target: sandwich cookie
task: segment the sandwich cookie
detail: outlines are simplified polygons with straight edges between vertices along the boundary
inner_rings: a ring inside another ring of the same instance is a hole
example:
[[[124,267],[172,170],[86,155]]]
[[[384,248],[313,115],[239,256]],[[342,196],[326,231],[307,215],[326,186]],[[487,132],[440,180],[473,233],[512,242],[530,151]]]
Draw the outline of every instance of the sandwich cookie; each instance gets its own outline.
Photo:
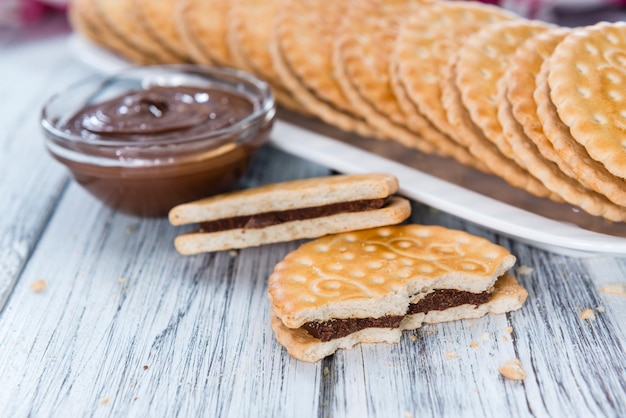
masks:
[[[478,236],[437,226],[410,225],[383,227],[328,236],[304,244],[277,264],[269,279],[268,290],[272,313],[272,328],[278,341],[294,357],[300,360],[313,362],[332,354],[339,349],[347,349],[359,343],[399,342],[403,331],[417,329],[424,323],[435,323],[459,319],[477,318],[489,313],[500,314],[521,308],[528,294],[508,272],[517,259],[504,248]]]
[[[199,224],[199,230],[178,236],[175,240],[175,247],[181,254],[188,255],[207,252],[249,247],[308,238],[316,238],[326,235],[401,223],[411,215],[410,203],[406,199],[392,196],[398,189],[398,181],[394,176],[386,174],[353,174],[296,180],[228,193],[176,206],[169,212],[169,219],[172,225]]]

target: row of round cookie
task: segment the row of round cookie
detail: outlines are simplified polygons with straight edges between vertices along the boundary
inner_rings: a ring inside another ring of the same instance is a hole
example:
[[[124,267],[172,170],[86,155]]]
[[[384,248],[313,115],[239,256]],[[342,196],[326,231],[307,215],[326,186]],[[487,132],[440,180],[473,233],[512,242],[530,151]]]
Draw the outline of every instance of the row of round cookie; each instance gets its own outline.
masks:
[[[615,221],[626,221],[626,210],[620,195],[626,191],[620,178],[611,179],[604,188],[601,179],[608,178],[599,162],[585,163],[590,172],[585,176],[572,176],[561,166],[547,159],[538,148],[534,154],[536,160],[528,164],[518,155],[534,151],[531,142],[525,141],[523,150],[514,150],[510,138],[515,129],[505,111],[512,105],[506,93],[512,76],[504,77],[514,56],[526,41],[546,32],[566,30],[543,22],[527,20],[481,4],[440,2],[430,4],[371,1],[352,2],[342,15],[340,6],[296,5],[288,15],[285,9],[276,24],[279,30],[271,50],[275,65],[288,87],[311,111],[332,124],[366,133],[368,125],[377,134],[395,139],[426,152],[438,152],[502,177],[508,182],[535,195],[578,206],[589,213]],[[329,12],[342,17],[338,22],[326,22],[327,33],[321,20],[312,20],[310,10],[318,10],[313,16],[328,16]],[[530,45],[521,50],[520,57],[528,56],[534,46]],[[435,92],[424,99],[424,92],[429,88]],[[332,72],[323,71],[329,60]],[[308,36],[297,35],[304,27]],[[577,31],[591,31],[591,26]],[[367,126],[360,125],[361,117]],[[333,49],[329,59],[328,48]],[[584,164],[573,163],[576,168]]]
[[[162,2],[159,10],[141,0],[120,0],[117,7],[101,7],[102,0],[76,0],[75,6],[88,5],[99,14],[98,24],[107,28],[106,22],[117,22],[117,40],[148,39],[121,29],[130,26],[112,12],[123,10],[140,22],[135,29],[160,29],[169,44],[153,39],[162,49],[176,51],[175,57],[155,52],[156,47],[124,50],[110,41],[110,36],[96,37],[96,41],[121,53],[135,62],[169,62],[191,58],[195,62],[235,66],[253,72],[269,81],[283,105],[311,113],[340,128],[397,140],[408,146],[453,157],[460,162],[503,177],[509,182],[532,193],[581,206],[588,212],[615,220],[624,220],[623,210],[577,184],[565,188],[546,173],[562,177],[562,172],[549,164],[525,164],[509,144],[510,129],[504,131],[497,111],[505,106],[502,99],[498,100],[496,81],[504,78],[505,64],[524,39],[552,28],[544,23],[529,21],[484,4],[463,2],[416,2],[374,0],[342,2],[276,0],[261,2],[238,0],[233,2],[185,0]],[[498,23],[505,28],[488,29]],[[483,35],[471,34],[482,28]]]
[[[484,171],[491,171],[511,183],[536,195],[578,206],[587,212],[614,221],[626,221],[624,181],[608,174],[601,164],[588,157],[573,159],[585,151],[575,140],[562,147],[564,156],[559,159],[550,158],[550,148],[540,147],[525,137],[524,128],[532,129],[543,123],[535,112],[534,122],[527,117],[520,123],[514,116],[520,107],[519,91],[524,88],[532,96],[534,92],[529,58],[535,55],[537,40],[544,32],[565,35],[569,30],[540,22],[526,20],[480,4],[439,2],[430,4],[412,12],[407,19],[403,13],[384,15],[375,20],[367,19],[368,13],[350,11],[342,26],[350,29],[335,44],[340,60],[335,59],[335,72],[347,97],[373,125],[384,126],[378,122],[381,115],[396,123],[394,138],[400,138],[398,125],[409,126],[405,115],[416,119],[416,114],[432,124],[413,127],[424,138],[438,140],[431,132],[432,126],[469,153],[448,153],[464,163],[482,162]],[[609,29],[619,31],[619,25],[603,24],[576,30],[577,34]],[[375,57],[376,66],[363,65],[362,57]],[[379,105],[383,97],[392,97],[386,107]],[[438,149],[450,149],[446,142],[438,141]],[[619,35],[614,33],[613,46],[620,44]],[[586,175],[572,175],[571,166]],[[386,87],[383,82],[386,73],[390,82]],[[512,84],[514,93],[507,92]],[[390,83],[393,96],[388,93]],[[541,153],[547,148],[547,157]],[[571,93],[575,89],[562,89]],[[552,113],[543,111],[542,116]]]

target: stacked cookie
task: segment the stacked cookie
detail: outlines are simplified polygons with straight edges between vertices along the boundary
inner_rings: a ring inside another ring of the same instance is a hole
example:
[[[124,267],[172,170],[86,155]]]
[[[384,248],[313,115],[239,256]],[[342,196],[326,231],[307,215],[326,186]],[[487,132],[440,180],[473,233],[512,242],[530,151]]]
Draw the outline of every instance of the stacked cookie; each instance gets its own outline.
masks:
[[[575,205],[592,215],[620,223],[626,220],[626,109],[622,87],[626,73],[626,23],[600,23],[589,27],[565,28],[522,18],[492,6],[470,2],[386,0],[348,0],[336,2],[317,0],[171,0],[155,2],[144,0],[74,0],[69,14],[75,28],[86,37],[132,61],[141,64],[187,62],[233,66],[249,71],[268,81],[282,106],[315,117],[339,128],[367,136],[398,141],[408,147],[453,158],[464,164],[501,177],[507,182],[534,195]]]
[[[508,271],[517,259],[504,248],[474,235],[442,227],[410,224],[377,228],[326,236],[302,245],[278,263],[269,279],[268,290],[272,308],[272,327],[277,339],[293,357],[305,361],[316,361],[342,349],[350,348],[357,344],[381,342],[398,343],[404,331],[418,329],[424,324],[481,317],[488,314],[501,314],[519,309],[527,299],[527,292]]]

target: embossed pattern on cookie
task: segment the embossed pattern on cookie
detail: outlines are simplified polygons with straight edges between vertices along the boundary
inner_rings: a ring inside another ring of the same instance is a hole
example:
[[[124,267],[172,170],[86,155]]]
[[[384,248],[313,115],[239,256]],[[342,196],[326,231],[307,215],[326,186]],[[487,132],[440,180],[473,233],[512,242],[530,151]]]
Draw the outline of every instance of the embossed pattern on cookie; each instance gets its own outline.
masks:
[[[270,49],[273,63],[285,86],[300,103],[310,112],[330,124],[348,131],[352,131],[369,136],[376,132],[351,105],[334,77],[332,62],[332,47],[336,31],[347,6],[347,2],[328,2],[313,0],[284,0],[281,9],[276,17],[274,30]]]
[[[510,57],[521,43],[533,35],[546,30],[550,27],[542,22],[520,20],[517,21],[493,24],[483,29],[465,42],[459,52],[456,69],[456,83],[460,91],[462,101],[467,109],[472,120],[481,130],[486,138],[496,145],[505,156],[520,163],[503,137],[502,130],[497,117],[497,82],[505,72]]]
[[[330,319],[325,309],[311,311],[329,304],[349,317],[357,310],[360,316],[380,317],[385,314],[405,313],[410,296],[424,289],[435,288],[460,289],[471,292],[480,292],[494,283],[496,279],[513,265],[515,259],[507,250],[488,241],[461,231],[455,231],[436,226],[407,225],[396,227],[386,227],[326,237],[304,245],[289,255],[278,265],[270,278],[269,287],[273,303],[286,326],[296,328],[302,325],[305,321]],[[359,307],[364,300],[369,301],[367,308]],[[371,301],[380,297],[380,304]]]
[[[558,155],[543,131],[533,96],[536,85],[535,80],[543,62],[548,59],[557,45],[569,31],[559,28],[539,34],[527,40],[515,53],[510,62],[510,66],[501,81],[507,87],[499,89],[499,110],[498,115],[506,138],[516,155],[523,160],[527,169],[549,189],[569,203],[580,207],[592,215],[601,216],[612,221],[626,221],[626,208],[614,204],[605,197],[585,187],[578,182],[568,166]],[[568,168],[567,172],[561,168]]]
[[[388,76],[389,58],[395,39],[400,20],[414,8],[423,4],[419,1],[386,2],[381,0],[352,0],[341,22],[333,46],[333,66],[334,74],[342,90],[356,111],[363,115],[372,126],[376,126],[383,136],[401,143],[408,147],[416,148],[427,153],[444,152],[444,148],[439,145],[440,141],[436,131],[430,130],[423,120],[420,126],[413,125],[409,129],[409,120],[400,107],[390,86]],[[410,115],[412,120],[419,115]]]
[[[442,93],[442,103],[447,112],[449,122],[459,132],[455,139],[462,140],[470,151],[477,159],[481,159],[494,173],[512,185],[523,189],[536,196],[547,197],[552,193],[537,179],[499,151],[495,144],[485,138],[483,133],[472,121],[468,111],[463,104],[460,96],[460,92],[456,86],[456,66],[454,61],[444,69],[444,74],[441,85]]]
[[[603,22],[592,26],[575,29],[556,49],[550,60],[550,67],[548,77],[551,98],[557,109],[560,119],[568,126],[572,136],[577,142],[583,145],[591,157],[603,164],[610,173],[622,179],[626,179],[626,94],[623,89],[626,82],[626,22],[607,23]]]
[[[534,97],[538,107],[538,115],[542,123],[546,136],[559,154],[564,164],[567,164],[581,184],[605,196],[611,201],[618,205],[626,207],[626,180],[616,176],[609,172],[603,164],[590,157],[585,147],[578,142],[571,136],[571,132],[561,119],[555,106],[551,99],[548,75],[552,60],[548,60],[543,63],[542,68],[537,77],[537,87],[534,93]]]
[[[441,98],[440,82],[442,75],[441,69],[447,64],[463,39],[481,28],[496,22],[512,20],[520,18],[499,8],[479,3],[465,2],[435,2],[407,17],[400,28],[395,47],[393,59],[400,84],[397,88],[404,88],[411,99],[422,113],[441,131],[453,137],[458,134],[448,123],[445,111],[440,104]]]
[[[282,0],[233,0],[231,4],[231,8],[229,13],[228,42],[230,53],[243,69],[248,70],[269,83],[279,104],[300,113],[306,113],[302,106],[289,92],[283,85],[282,81],[273,64],[270,53],[270,45],[274,28],[274,19],[282,4]]]
[[[544,61],[550,57],[556,47],[569,31],[564,28],[554,28],[536,35],[530,38],[518,48],[511,60],[510,64],[503,78],[506,84],[506,99],[511,103],[511,110],[516,120],[520,123],[526,136],[538,149],[544,157],[553,162],[558,164],[560,169],[568,176],[575,177],[568,166],[561,165],[561,159],[554,149],[550,141],[545,136],[541,122],[537,115],[537,107],[534,97],[534,91],[537,85],[536,80],[538,74]]]

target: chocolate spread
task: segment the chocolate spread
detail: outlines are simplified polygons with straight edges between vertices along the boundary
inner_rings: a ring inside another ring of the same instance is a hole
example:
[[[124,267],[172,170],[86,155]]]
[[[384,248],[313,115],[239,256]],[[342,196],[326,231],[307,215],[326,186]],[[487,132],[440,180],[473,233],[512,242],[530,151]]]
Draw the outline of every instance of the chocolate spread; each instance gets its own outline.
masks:
[[[207,222],[200,223],[200,228],[201,232],[216,232],[225,230],[242,228],[253,229],[258,229],[282,223],[298,220],[304,220],[333,215],[339,213],[367,211],[382,208],[386,203],[388,199],[382,198],[378,199],[343,202],[320,206],[262,213],[253,215],[228,218]]]
[[[182,86],[154,86],[144,90],[136,90],[94,105],[90,105],[82,109],[73,116],[62,129],[86,140],[119,140],[143,142],[158,142],[174,140],[178,141],[226,128],[241,120],[253,112],[253,103],[244,96],[224,90]]]
[[[324,342],[337,338],[344,337],[354,332],[367,328],[398,328],[404,316],[384,316],[379,318],[365,318],[333,319],[321,322],[311,322],[305,323],[302,327],[312,336]],[[438,289],[429,294],[415,304],[410,304],[408,309],[407,314],[426,313],[433,310],[444,310],[449,308],[466,304],[477,306],[487,302],[491,297],[491,292],[474,293],[450,289]]]
[[[143,216],[166,216],[172,206],[230,190],[246,170],[253,152],[267,140],[274,116],[261,125],[246,126],[235,132],[227,129],[255,111],[256,99],[235,91],[214,87],[156,86],[143,91],[132,91],[106,101],[84,107],[58,128],[62,131],[78,137],[83,141],[71,141],[68,147],[88,158],[71,158],[58,154],[52,155],[69,167],[77,181],[106,204],[122,212]],[[218,131],[223,134],[210,136]]]

